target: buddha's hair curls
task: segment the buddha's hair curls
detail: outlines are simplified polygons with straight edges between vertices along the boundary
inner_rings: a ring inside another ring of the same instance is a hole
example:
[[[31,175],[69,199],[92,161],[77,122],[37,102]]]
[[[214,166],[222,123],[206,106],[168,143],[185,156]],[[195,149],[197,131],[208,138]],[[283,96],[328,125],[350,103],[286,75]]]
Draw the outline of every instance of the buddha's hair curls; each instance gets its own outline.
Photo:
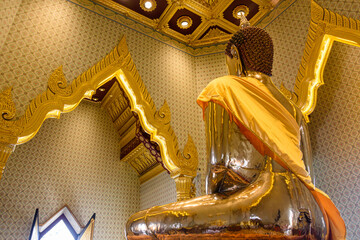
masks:
[[[232,58],[233,58],[231,51],[231,45],[234,44],[237,48],[239,52],[241,60],[247,70],[258,71],[271,76],[272,71],[273,57],[273,45],[272,40],[268,33],[264,30],[256,27],[249,26],[241,29],[236,33],[232,37],[229,41],[225,50],[225,54]]]

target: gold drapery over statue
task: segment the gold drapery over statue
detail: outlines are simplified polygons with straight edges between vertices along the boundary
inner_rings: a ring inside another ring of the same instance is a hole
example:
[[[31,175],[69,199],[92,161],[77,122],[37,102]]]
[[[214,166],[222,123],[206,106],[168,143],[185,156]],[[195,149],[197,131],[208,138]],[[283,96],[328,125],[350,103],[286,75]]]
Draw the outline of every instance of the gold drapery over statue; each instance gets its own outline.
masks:
[[[228,113],[232,121],[234,121],[241,131],[260,154],[269,156],[278,162],[280,165],[294,173],[309,189],[322,210],[328,229],[330,226],[331,239],[345,239],[345,225],[338,210],[327,195],[314,186],[302,160],[302,154],[299,147],[300,137],[299,127],[295,119],[272,95],[265,85],[255,79],[250,77],[242,78],[235,76],[226,76],[212,81],[203,91],[198,98],[197,102],[205,112],[209,102],[213,102],[222,106]]]

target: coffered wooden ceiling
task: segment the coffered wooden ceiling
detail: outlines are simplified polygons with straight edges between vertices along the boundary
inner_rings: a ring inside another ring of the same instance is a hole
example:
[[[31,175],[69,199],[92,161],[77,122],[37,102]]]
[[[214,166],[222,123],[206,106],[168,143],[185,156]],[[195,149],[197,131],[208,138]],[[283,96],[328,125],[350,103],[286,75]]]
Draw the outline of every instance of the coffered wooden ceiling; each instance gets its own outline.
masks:
[[[239,28],[239,19],[237,14],[241,9],[253,26],[259,21],[277,5],[282,0],[96,0],[96,2],[150,27],[160,32],[178,40],[192,47],[198,47],[220,43],[227,41]],[[186,20],[188,24],[181,24]],[[144,5],[149,4],[147,9]]]

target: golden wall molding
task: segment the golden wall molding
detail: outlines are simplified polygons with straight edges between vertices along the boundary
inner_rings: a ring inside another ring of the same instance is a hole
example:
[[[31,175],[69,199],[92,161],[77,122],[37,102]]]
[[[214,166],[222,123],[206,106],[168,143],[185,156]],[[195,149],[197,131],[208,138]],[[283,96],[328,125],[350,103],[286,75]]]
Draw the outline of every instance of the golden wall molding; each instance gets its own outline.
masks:
[[[119,84],[114,84],[106,95],[101,102],[101,106],[106,109],[109,114],[110,115],[113,122],[116,121],[125,109],[128,108],[128,103],[120,89],[118,85]]]
[[[120,161],[128,162],[135,170],[138,173],[139,177],[140,183],[143,183],[159,174],[160,173],[164,171],[164,169],[162,166],[144,145],[145,144],[141,143],[140,144],[124,157]]]
[[[125,162],[129,162],[130,164],[146,152],[148,152],[147,151],[146,147],[142,144],[140,144],[135,148],[128,154],[122,159],[121,160]],[[141,162],[140,165],[137,167],[134,168],[137,169],[138,173],[141,173]],[[154,160],[155,162],[157,161],[155,160]]]
[[[308,117],[313,111],[316,105],[317,95],[317,89],[324,84],[323,75],[326,63],[334,41],[335,41],[360,47],[360,21],[343,16],[323,8],[314,1],[312,0],[311,5],[311,22],[309,27],[307,39],[303,56],[298,72],[294,89],[294,93],[291,94],[291,100],[295,102],[299,107],[304,115],[306,120],[309,121]]]
[[[173,178],[180,176],[188,176],[190,179],[196,176],[198,161],[197,150],[190,136],[189,137],[183,152],[180,151],[177,138],[170,124],[170,110],[166,102],[158,111],[139,74],[128,50],[125,38],[124,36],[120,42],[109,54],[96,64],[78,77],[68,85],[60,67],[54,71],[49,80],[48,88],[44,92],[33,99],[22,117],[15,119],[15,108],[11,98],[11,89],[4,90],[0,95],[0,140],[3,144],[1,155],[7,156],[12,145],[16,145],[24,143],[33,138],[43,123],[46,118],[59,118],[61,113],[69,112],[76,108],[82,99],[86,98],[90,99],[94,92],[98,88],[115,77],[129,100],[131,109],[138,115],[142,128],[150,135],[150,139],[159,145],[162,158],[162,164],[170,173]]]

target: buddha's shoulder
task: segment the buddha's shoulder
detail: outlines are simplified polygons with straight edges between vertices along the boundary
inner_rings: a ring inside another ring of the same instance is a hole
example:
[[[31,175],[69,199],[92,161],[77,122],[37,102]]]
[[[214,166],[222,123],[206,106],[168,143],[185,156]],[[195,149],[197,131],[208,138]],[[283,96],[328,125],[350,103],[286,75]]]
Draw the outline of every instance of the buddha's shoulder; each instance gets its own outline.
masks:
[[[210,85],[214,86],[215,85],[220,85],[224,86],[225,85],[234,84],[234,83],[239,81],[239,79],[246,79],[246,76],[245,78],[232,75],[227,75],[225,76],[219,77],[211,81],[208,85],[208,86]]]
[[[241,79],[244,77],[240,77],[233,75],[225,75],[227,76],[222,76],[215,79],[210,82],[220,82],[225,81],[223,82],[230,81],[236,81],[237,79]]]

